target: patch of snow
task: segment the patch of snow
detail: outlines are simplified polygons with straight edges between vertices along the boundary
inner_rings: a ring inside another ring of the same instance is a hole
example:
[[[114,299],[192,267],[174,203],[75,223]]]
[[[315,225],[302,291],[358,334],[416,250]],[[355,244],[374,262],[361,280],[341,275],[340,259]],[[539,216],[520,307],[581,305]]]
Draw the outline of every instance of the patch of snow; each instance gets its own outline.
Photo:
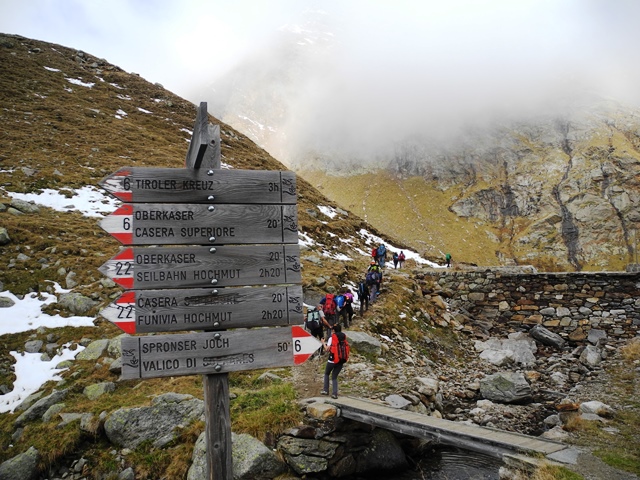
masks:
[[[3,291],[0,295],[9,298],[14,301],[14,305],[10,307],[6,307],[2,309],[2,317],[0,320],[0,335],[19,333],[34,330],[40,327],[53,328],[71,326],[75,327],[88,326],[94,326],[94,318],[81,316],[63,317],[59,315],[50,315],[42,312],[42,307],[57,302],[57,296],[45,292],[37,293],[32,293],[25,295],[23,299],[20,299],[8,291]]]
[[[122,100],[126,100],[128,101],[132,100],[130,96],[129,95],[117,94],[116,97]]]
[[[52,72],[60,72],[61,70],[55,68],[44,66],[45,69]]]
[[[338,214],[336,210],[333,208],[328,206],[324,206],[318,205],[318,209],[325,215],[331,218],[333,218]]]
[[[152,114],[153,112],[147,110],[140,107],[137,107],[138,110],[144,113],[148,114]]]
[[[112,197],[105,195],[102,191],[90,186],[86,186],[73,191],[73,195],[70,199],[57,190],[49,189],[45,189],[40,193],[28,193],[28,194],[4,191],[6,194],[14,198],[34,203],[51,208],[57,211],[77,211],[88,217],[101,217],[116,210],[119,205],[119,201]]]
[[[38,391],[47,381],[54,380],[58,381],[63,379],[59,374],[66,368],[59,369],[55,367],[65,360],[73,360],[77,354],[84,350],[84,347],[78,345],[74,351],[69,349],[70,344],[65,344],[62,349],[57,355],[47,362],[41,360],[42,353],[20,353],[13,351],[9,352],[17,360],[14,369],[16,377],[13,390],[5,395],[0,395],[0,413],[12,412],[30,395]]]
[[[75,85],[83,86],[84,87],[91,88],[96,84],[89,82],[89,83],[81,81],[82,80],[70,78],[66,78],[67,81]]]

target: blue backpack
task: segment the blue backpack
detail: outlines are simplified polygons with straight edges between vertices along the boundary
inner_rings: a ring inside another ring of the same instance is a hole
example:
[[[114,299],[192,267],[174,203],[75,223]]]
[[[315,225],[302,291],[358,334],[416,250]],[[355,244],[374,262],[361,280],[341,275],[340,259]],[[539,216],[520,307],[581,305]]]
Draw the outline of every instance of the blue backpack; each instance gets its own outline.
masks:
[[[344,306],[346,302],[346,299],[344,295],[337,295],[334,300],[338,309],[342,309]]]
[[[380,256],[384,256],[386,253],[386,248],[384,244],[381,244],[377,249],[377,255]]]
[[[373,285],[377,283],[378,281],[378,273],[375,271],[371,271],[366,274],[365,280],[367,285]]]

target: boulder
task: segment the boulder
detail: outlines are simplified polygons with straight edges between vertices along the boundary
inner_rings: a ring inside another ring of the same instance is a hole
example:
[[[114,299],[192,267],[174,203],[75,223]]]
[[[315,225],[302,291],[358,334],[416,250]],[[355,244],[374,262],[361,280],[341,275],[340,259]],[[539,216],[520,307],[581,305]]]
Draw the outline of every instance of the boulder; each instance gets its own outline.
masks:
[[[371,443],[357,456],[356,472],[360,473],[375,472],[377,476],[381,472],[388,471],[392,471],[396,472],[404,470],[408,467],[407,458],[398,440],[390,431],[382,429],[377,429],[373,431]]]
[[[0,245],[6,245],[11,242],[7,229],[3,227],[0,227]]]
[[[94,400],[106,393],[110,393],[115,391],[116,385],[112,382],[101,382],[101,383],[90,385],[84,388],[83,393],[89,400]]]
[[[307,414],[312,418],[320,420],[326,420],[337,416],[337,408],[333,405],[321,402],[315,402],[307,405]]]
[[[325,471],[328,467],[329,461],[334,455],[338,447],[337,443],[319,439],[314,439],[296,438],[288,436],[283,436],[278,441],[277,448],[283,455],[288,465],[298,474],[303,475]]]
[[[0,308],[9,308],[15,305],[15,304],[14,300],[8,297],[4,296],[0,296]]]
[[[497,403],[518,404],[529,403],[532,399],[531,388],[529,384],[522,373],[512,372],[501,372],[486,377],[480,381],[480,391],[483,397]]]
[[[59,295],[57,303],[64,308],[77,315],[81,315],[86,313],[99,303],[79,293],[73,292],[63,293]]]
[[[39,207],[34,203],[19,199],[12,199],[10,205],[10,206],[19,211],[23,213],[31,214],[39,212]]]
[[[92,342],[83,350],[76,356],[76,360],[96,360],[102,356],[106,349],[110,341],[109,339],[101,339]]]
[[[371,355],[378,357],[381,352],[381,342],[367,333],[356,331],[349,331],[346,332],[349,343],[352,349],[358,353],[366,355]]]
[[[66,397],[68,390],[54,391],[49,395],[37,401],[16,419],[15,424],[17,426],[22,426],[27,422],[41,418],[52,405],[59,403]]]
[[[590,368],[595,368],[599,366],[602,360],[601,354],[598,348],[593,345],[587,345],[584,349],[580,355],[579,360],[582,364]]]
[[[411,401],[404,398],[402,395],[393,394],[385,397],[385,402],[390,406],[394,408],[401,409],[407,409],[412,403]]]
[[[152,441],[155,447],[160,448],[175,439],[177,428],[187,426],[190,422],[204,417],[204,402],[192,396],[173,393],[166,393],[153,399],[151,406],[145,407],[123,408],[115,411],[107,419],[105,423],[105,433],[112,443],[121,447],[133,449],[145,441]]]
[[[0,464],[0,480],[35,480],[38,476],[38,471],[37,466],[40,459],[40,455],[38,451],[35,447],[31,446],[28,450]]]
[[[433,397],[438,393],[439,389],[439,381],[437,378],[427,377],[416,377],[417,391],[422,394],[428,397]]]
[[[534,325],[529,332],[529,333],[534,339],[547,346],[552,346],[558,349],[562,349],[566,342],[561,336],[550,331],[544,327],[540,325]]]
[[[615,414],[615,410],[610,406],[599,401],[588,401],[580,404],[580,412],[584,414],[594,414],[606,418],[612,418]]]

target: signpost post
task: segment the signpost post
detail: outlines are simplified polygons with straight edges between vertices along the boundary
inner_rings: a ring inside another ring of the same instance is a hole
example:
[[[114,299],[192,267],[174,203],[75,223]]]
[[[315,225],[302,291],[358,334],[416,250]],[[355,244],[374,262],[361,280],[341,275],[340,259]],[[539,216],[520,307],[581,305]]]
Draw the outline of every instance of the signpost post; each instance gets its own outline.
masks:
[[[99,184],[111,194],[126,203],[101,221],[101,227],[127,246],[98,269],[128,291],[101,312],[102,316],[129,334],[186,331],[192,333],[130,337],[122,339],[122,379],[129,379],[204,374],[204,387],[208,480],[233,480],[228,372],[296,365],[305,362],[322,344],[298,325],[303,321],[300,258],[297,229],[296,182],[293,172],[224,170],[220,168],[219,128],[208,123],[206,103],[202,102],[199,107],[184,169],[130,167],[121,169],[102,180]],[[260,327],[247,330],[226,329]]]

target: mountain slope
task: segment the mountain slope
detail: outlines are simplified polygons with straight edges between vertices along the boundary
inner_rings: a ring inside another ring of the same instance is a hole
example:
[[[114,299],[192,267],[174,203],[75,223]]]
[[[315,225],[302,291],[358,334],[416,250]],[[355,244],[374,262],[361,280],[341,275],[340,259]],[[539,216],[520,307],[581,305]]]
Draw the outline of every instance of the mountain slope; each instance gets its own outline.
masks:
[[[404,129],[387,118],[361,119],[368,106],[347,102],[351,79],[331,76],[336,64],[347,61],[340,56],[340,30],[335,28],[336,18],[323,12],[308,11],[300,19],[299,28],[285,28],[257,55],[244,59],[236,68],[202,93],[204,98],[218,99],[215,109],[230,124],[247,132],[253,139],[314,185],[322,184],[326,196],[367,219],[371,224],[395,234],[414,248],[439,258],[448,249],[460,261],[482,265],[505,264],[532,264],[544,270],[622,270],[637,259],[637,241],[640,219],[640,110],[577,88],[561,97],[549,97],[520,115],[499,116],[471,122],[445,134],[420,123]],[[384,125],[387,135],[367,135],[369,124]],[[371,184],[378,184],[377,190],[392,192],[393,200],[374,195]],[[391,104],[404,93],[397,90],[383,104]],[[346,119],[338,125],[332,125],[329,118]],[[333,68],[322,68],[328,58]]]

